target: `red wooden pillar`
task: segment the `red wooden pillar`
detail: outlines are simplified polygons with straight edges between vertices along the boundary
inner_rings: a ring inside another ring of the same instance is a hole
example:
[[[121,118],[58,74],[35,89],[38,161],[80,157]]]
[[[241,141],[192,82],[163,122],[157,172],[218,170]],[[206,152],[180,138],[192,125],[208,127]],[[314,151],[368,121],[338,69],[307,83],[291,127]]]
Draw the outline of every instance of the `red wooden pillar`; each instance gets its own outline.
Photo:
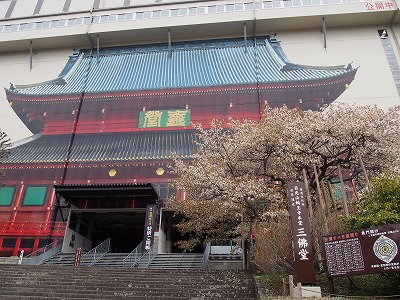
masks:
[[[34,252],[38,249],[39,241],[39,237],[37,237],[36,239],[35,237],[34,246],[33,244],[32,252]]]
[[[22,198],[25,187],[23,182],[22,180],[20,187],[19,185],[19,190],[17,192],[17,198],[15,204],[15,206],[12,213],[10,222],[14,222],[16,218],[17,212],[18,207],[20,207],[22,202]]]
[[[17,236],[16,244],[15,244],[12,256],[18,256],[19,254],[21,239],[20,235],[18,238]]]
[[[45,219],[43,221],[47,223],[51,222],[51,220],[53,212],[54,207],[55,191],[53,187],[52,190],[52,191],[47,201],[45,201],[45,206],[47,203],[47,211],[45,215]]]

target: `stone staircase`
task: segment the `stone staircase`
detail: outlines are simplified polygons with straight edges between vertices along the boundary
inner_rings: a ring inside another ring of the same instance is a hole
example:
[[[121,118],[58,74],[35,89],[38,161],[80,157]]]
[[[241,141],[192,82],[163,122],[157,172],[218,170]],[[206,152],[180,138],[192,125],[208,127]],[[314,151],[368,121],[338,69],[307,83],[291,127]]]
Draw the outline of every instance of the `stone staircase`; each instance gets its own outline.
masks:
[[[94,264],[96,266],[106,266],[121,267],[123,266],[123,262],[124,258],[130,253],[106,253],[101,259]],[[43,265],[56,265],[73,266],[74,264],[75,254],[73,253],[59,253],[51,258],[44,262]]]
[[[46,300],[50,299],[65,300],[69,299],[80,300],[96,299],[94,300],[129,299],[158,300],[167,299],[181,300],[234,299],[239,300],[258,299],[255,282],[251,274],[236,270],[222,271],[188,270],[136,269],[132,268],[76,267],[52,265],[46,266],[5,265],[0,265],[0,300],[11,300],[15,299],[22,300]]]
[[[203,254],[193,253],[170,253],[168,254],[158,254],[153,258],[150,259],[145,255],[143,259],[139,264],[135,265],[136,268],[169,269],[202,269],[202,262]],[[106,253],[101,259],[94,264],[94,266],[123,267],[123,259],[130,253]],[[74,253],[59,253],[43,263],[46,265],[56,265],[73,266],[75,255]]]
[[[44,262],[43,265],[68,265],[72,266],[74,265],[75,253],[59,253]]]
[[[127,257],[129,253],[106,253],[101,259],[94,264],[94,266],[98,266],[115,267],[123,267],[123,260]]]
[[[202,269],[202,264],[203,254],[191,253],[170,253],[168,254],[157,254],[151,262],[148,268],[161,269]]]

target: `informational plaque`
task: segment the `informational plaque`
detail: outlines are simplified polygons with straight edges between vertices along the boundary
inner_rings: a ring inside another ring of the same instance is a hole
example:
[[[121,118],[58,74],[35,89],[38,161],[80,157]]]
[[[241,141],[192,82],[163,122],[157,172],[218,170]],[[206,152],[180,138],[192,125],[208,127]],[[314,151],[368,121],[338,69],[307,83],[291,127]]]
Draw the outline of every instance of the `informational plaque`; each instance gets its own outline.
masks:
[[[335,276],[344,276],[366,274],[372,273],[395,272],[400,272],[400,254],[398,250],[400,243],[400,224],[392,224],[358,231],[326,236],[323,237],[323,241],[328,275],[332,277]]]
[[[316,283],[313,259],[312,246],[308,216],[308,211],[306,201],[306,192],[304,182],[297,181],[299,182],[290,182],[288,185],[288,198],[290,207],[290,211],[294,248],[297,282],[300,282],[304,284],[312,284]]]
[[[153,244],[154,240],[154,232],[156,228],[157,204],[148,204],[146,208],[146,215],[144,232],[144,236],[143,251],[145,252],[149,250]]]

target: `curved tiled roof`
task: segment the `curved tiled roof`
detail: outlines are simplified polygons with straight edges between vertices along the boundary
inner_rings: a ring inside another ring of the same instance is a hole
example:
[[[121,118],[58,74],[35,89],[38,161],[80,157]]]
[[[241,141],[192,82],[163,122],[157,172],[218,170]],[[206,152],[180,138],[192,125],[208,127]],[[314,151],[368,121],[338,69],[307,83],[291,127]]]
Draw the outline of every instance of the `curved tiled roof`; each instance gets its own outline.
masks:
[[[265,39],[250,40],[246,43],[242,40],[202,41],[175,44],[170,48],[166,45],[136,46],[102,49],[97,63],[96,51],[82,50],[72,56],[59,77],[54,80],[34,85],[13,87],[8,92],[28,95],[56,95],[86,93],[92,93],[186,88],[249,84],[257,82],[262,83],[272,83],[316,80],[334,78],[355,70],[350,66],[317,67],[297,65],[289,62],[278,43],[273,36],[269,36]]]
[[[69,161],[72,162],[98,162],[105,161],[110,162],[117,161],[124,162],[156,160],[171,159],[174,154],[184,158],[189,158],[196,149],[195,141],[197,139],[195,130],[182,130],[180,131],[146,131],[130,133],[118,133],[84,134],[76,135],[73,144]],[[61,163],[66,161],[67,157],[68,147],[71,135],[52,135],[50,136],[42,136],[12,149],[8,158],[2,162],[5,164],[36,163]]]

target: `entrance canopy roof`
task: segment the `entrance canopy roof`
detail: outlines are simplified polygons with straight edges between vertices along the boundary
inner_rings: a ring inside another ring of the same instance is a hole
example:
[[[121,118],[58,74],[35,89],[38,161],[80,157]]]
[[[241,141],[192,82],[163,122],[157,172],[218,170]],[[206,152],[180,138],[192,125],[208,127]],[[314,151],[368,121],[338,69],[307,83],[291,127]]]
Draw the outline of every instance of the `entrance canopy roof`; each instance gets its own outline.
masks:
[[[81,134],[75,137],[73,146],[68,161],[75,163],[93,162],[106,161],[123,162],[159,160],[171,159],[174,155],[184,158],[189,158],[197,148],[194,142],[199,140],[194,130],[180,130],[170,131],[165,130],[161,131],[151,131],[123,133]],[[4,159],[3,163],[11,164],[16,163],[62,163],[66,161],[69,143],[71,138],[70,135],[38,135],[33,138],[13,149],[8,158]]]
[[[75,205],[82,200],[103,198],[105,199],[138,198],[145,199],[147,203],[156,203],[158,196],[152,185],[148,182],[143,184],[104,184],[82,185],[56,185],[54,186],[57,197],[63,197],[68,202]]]

